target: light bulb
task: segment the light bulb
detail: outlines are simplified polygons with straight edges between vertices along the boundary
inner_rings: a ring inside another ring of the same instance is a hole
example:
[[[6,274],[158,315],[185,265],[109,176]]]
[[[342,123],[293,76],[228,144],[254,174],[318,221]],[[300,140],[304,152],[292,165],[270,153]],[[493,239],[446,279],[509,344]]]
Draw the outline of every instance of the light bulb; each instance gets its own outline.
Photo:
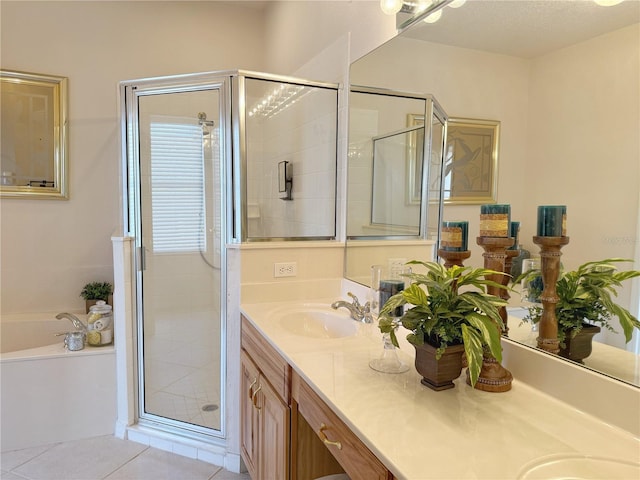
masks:
[[[458,8],[462,6],[466,1],[467,0],[454,0],[446,6],[453,8]]]
[[[401,9],[403,4],[403,0],[380,0],[380,7],[383,12],[388,15],[394,15],[398,13]]]
[[[424,11],[433,4],[433,0],[418,0],[414,7],[414,11],[413,14],[415,15],[419,14]]]
[[[438,21],[441,18],[442,14],[442,10],[435,11],[437,12],[432,13],[426,17],[423,21],[426,23],[434,23]]]

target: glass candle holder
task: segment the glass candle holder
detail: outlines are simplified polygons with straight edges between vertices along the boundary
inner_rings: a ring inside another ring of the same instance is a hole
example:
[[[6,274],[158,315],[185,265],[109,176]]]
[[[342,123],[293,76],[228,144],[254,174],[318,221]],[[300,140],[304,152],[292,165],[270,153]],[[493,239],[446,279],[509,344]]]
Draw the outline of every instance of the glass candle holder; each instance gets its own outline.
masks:
[[[404,289],[405,281],[403,275],[411,272],[410,268],[403,265],[390,265],[387,270],[381,265],[373,265],[371,268],[371,305],[372,311],[379,317],[380,310],[391,297]],[[409,366],[398,357],[397,350],[393,344],[389,333],[382,334],[383,346],[382,352],[377,358],[370,360],[369,367],[379,372],[396,374],[405,372],[409,370]],[[396,308],[388,314],[391,317],[398,318],[403,315],[405,309],[401,306]]]
[[[481,205],[480,226],[480,237],[509,237],[510,211],[510,205],[506,204],[489,204],[487,205]]]
[[[566,206],[562,205],[555,205],[553,206],[538,206],[537,217],[537,236],[542,236],[557,237],[566,236]]]

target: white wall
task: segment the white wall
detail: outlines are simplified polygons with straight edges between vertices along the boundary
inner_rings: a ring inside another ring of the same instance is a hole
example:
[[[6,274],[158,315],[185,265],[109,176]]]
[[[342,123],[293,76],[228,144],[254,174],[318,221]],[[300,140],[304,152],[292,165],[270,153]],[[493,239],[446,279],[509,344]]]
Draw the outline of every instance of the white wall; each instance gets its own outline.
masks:
[[[573,269],[583,262],[611,257],[634,258],[640,246],[637,233],[640,212],[637,197],[640,185],[640,25],[636,24],[534,59],[528,60],[401,38],[395,39],[358,63],[351,74],[354,82],[391,88],[432,93],[450,116],[497,120],[501,122],[499,156],[497,202],[512,204],[512,219],[521,221],[521,243],[535,255],[539,249],[531,241],[536,232],[536,209],[539,204],[566,204],[568,209],[567,229],[572,242],[563,249],[562,261],[566,269]],[[444,210],[445,220],[469,220],[471,259],[466,263],[478,266],[482,264],[482,252],[473,239],[478,230],[479,206],[447,205]],[[627,282],[618,298],[620,304],[634,311],[638,306],[631,301],[631,282]],[[606,340],[622,346],[624,342],[618,337]],[[623,268],[640,268],[637,264],[626,264]]]
[[[524,165],[526,161],[527,126],[529,65],[527,61],[516,58],[420,41],[407,38],[398,38],[382,46],[372,55],[358,61],[352,70],[351,76],[354,83],[411,92],[430,93],[434,96],[449,116],[496,120],[501,121],[497,202],[512,204],[512,220],[520,220],[525,210],[525,200],[520,186],[524,179]],[[471,259],[468,264],[482,265],[482,249],[475,245],[474,233],[479,231],[480,209],[478,205],[446,205],[443,219],[452,221],[461,220],[469,221]]]
[[[261,12],[243,7],[240,1],[232,5],[216,2],[18,2],[4,1],[0,4],[1,22],[1,68],[61,75],[69,77],[69,138],[70,199],[66,201],[35,201],[19,199],[3,199],[1,207],[2,313],[32,311],[81,310],[82,301],[78,294],[85,283],[92,280],[112,280],[113,272],[110,238],[120,223],[119,201],[120,149],[117,86],[119,81],[144,77],[235,68],[264,69],[264,26]]]
[[[640,23],[535,59],[532,63],[530,82],[529,136],[525,186],[528,208],[532,213],[540,204],[567,204],[567,230],[572,242],[562,250],[565,266],[576,266],[584,261],[614,257],[633,258],[638,242],[636,231],[639,218],[637,194],[640,184]],[[529,238],[535,233],[529,224],[524,236]]]
[[[345,82],[349,60],[362,55],[395,34],[394,18],[381,14],[377,1],[337,2],[270,2],[264,9],[247,7],[244,2],[199,2],[1,1],[1,68],[67,76],[69,80],[70,200],[64,202],[3,199],[1,207],[1,312],[80,310],[83,304],[78,292],[90,280],[111,280],[113,276],[110,238],[121,222],[119,208],[119,175],[120,149],[117,86],[119,81],[147,77],[237,68],[286,74],[301,74],[316,80]],[[346,152],[344,137],[339,139],[341,152]]]
[[[567,233],[572,239],[563,250],[562,263],[569,269],[587,261],[616,257],[637,259],[640,241],[637,235],[640,219],[638,199],[640,183],[640,23],[627,27],[533,60],[530,88],[529,137],[525,188],[528,210],[534,214],[537,204],[567,204]],[[631,300],[632,282],[625,282],[616,301],[637,314],[638,298]],[[613,345],[625,347],[624,336],[606,331],[597,337]],[[530,238],[534,233],[532,221],[524,230],[523,238]],[[624,269],[640,267],[637,262],[620,265]]]

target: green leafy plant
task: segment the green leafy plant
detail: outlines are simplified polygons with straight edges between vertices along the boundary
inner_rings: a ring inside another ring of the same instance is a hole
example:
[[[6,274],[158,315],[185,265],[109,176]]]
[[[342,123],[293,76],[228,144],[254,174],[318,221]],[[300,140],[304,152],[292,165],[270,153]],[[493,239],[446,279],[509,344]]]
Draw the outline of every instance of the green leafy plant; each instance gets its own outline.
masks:
[[[616,332],[611,323],[615,316],[618,320],[624,333],[626,342],[631,340],[634,328],[640,329],[640,321],[626,309],[615,303],[614,299],[618,294],[617,289],[622,286],[622,282],[628,279],[640,276],[640,271],[632,270],[620,271],[616,268],[616,264],[622,262],[631,262],[631,260],[619,258],[610,258],[602,260],[584,263],[575,270],[567,272],[561,272],[556,284],[557,294],[559,298],[556,308],[556,316],[558,320],[558,339],[564,348],[567,334],[573,339],[582,329],[585,323],[601,326],[611,331]],[[530,307],[523,320],[538,324],[542,315],[542,308],[539,306]],[[526,281],[528,276],[540,275],[540,271],[529,271],[520,277]]]
[[[487,293],[487,287],[492,286],[504,289],[508,288],[487,278],[490,276],[503,273],[487,269],[455,266],[448,269],[438,263],[430,262],[411,261],[407,264],[422,265],[428,270],[426,274],[413,274],[404,275],[412,282],[408,288],[390,298],[380,311],[379,329],[384,333],[389,333],[395,346],[399,345],[394,331],[399,324],[412,332],[407,335],[407,340],[414,345],[420,345],[426,342],[436,348],[436,358],[440,358],[446,347],[450,345],[463,344],[469,370],[471,384],[475,385],[482,366],[483,354],[488,353],[500,362],[502,357],[502,350],[500,340],[502,325],[499,309],[507,303],[502,299]],[[406,304],[413,305],[398,319],[391,318],[388,314],[398,307]]]
[[[113,294],[113,287],[111,283],[107,282],[92,282],[85,285],[81,291],[80,296],[86,300],[102,300],[107,301],[109,296]]]

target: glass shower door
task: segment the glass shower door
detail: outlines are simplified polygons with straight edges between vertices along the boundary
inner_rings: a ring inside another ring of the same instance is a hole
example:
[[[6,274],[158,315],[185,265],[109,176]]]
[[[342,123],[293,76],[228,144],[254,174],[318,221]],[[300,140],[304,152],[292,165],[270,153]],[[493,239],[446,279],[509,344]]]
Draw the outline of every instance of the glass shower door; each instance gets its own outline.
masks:
[[[138,293],[139,351],[139,419],[205,434],[215,434],[223,431],[224,344],[223,340],[224,258],[222,223],[223,199],[221,172],[224,149],[224,96],[220,87],[209,86],[188,90],[167,88],[137,92],[139,182],[137,232],[139,253]]]

